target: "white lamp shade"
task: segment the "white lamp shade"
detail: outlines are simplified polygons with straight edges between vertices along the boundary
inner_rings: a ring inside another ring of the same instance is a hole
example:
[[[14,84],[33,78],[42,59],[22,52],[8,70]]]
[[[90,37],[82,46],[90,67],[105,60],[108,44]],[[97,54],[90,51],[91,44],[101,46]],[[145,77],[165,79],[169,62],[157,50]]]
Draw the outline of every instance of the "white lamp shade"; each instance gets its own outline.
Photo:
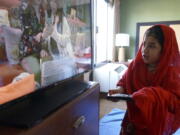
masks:
[[[129,34],[119,33],[117,35],[116,33],[115,44],[117,46],[123,46],[121,47],[125,46],[129,46],[129,36],[130,38]]]

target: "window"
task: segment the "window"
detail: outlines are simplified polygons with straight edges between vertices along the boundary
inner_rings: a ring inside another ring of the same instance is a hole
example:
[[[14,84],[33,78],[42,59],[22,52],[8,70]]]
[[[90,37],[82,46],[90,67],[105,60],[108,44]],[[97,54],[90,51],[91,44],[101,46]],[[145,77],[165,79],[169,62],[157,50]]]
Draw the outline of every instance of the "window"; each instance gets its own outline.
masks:
[[[113,57],[113,38],[114,16],[114,12],[113,7],[108,4],[105,0],[99,0],[94,3],[95,5],[94,7],[96,8],[95,13],[95,22],[94,22],[96,27],[95,42],[95,51],[94,49],[95,57],[95,61],[94,59],[95,64],[98,64],[105,61],[111,61]]]

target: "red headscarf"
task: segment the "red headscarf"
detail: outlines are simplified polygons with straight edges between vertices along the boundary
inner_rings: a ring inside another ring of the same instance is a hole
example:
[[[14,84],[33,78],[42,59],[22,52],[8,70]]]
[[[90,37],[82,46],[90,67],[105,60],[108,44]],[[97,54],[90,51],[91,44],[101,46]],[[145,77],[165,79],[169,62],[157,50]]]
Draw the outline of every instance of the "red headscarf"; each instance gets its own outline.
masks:
[[[143,62],[141,50],[142,50],[143,42],[138,52],[136,57],[130,65],[127,71],[122,78],[118,83],[118,85],[123,87],[127,94],[132,94],[133,96],[134,102],[130,103],[128,101],[128,113],[125,118],[122,125],[125,130],[127,127],[128,121],[134,125],[135,129],[135,134],[140,135],[170,135],[177,130],[180,126],[180,66],[180,55],[176,38],[175,33],[172,28],[165,25],[159,25],[163,32],[164,41],[162,54],[158,65],[157,66],[156,71],[152,73],[148,71],[146,64]]]

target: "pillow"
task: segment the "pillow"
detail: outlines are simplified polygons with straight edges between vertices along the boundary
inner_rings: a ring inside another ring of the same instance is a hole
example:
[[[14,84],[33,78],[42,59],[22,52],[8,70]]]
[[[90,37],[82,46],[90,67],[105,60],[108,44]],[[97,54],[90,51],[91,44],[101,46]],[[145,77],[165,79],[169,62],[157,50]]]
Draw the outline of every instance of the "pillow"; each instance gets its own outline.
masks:
[[[21,80],[17,81],[18,82],[11,83],[3,87],[0,87],[0,104],[3,104],[7,102],[17,98],[23,96],[32,92],[35,90],[35,85],[34,74],[31,74]]]

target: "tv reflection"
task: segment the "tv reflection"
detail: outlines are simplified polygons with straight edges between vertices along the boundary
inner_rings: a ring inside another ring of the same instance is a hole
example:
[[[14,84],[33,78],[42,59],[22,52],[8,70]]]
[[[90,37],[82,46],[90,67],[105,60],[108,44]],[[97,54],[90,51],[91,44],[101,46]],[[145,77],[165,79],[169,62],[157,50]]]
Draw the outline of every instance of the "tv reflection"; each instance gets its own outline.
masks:
[[[9,85],[12,85],[26,78],[31,75],[34,75],[34,89],[38,89],[68,78],[85,71],[91,69],[91,47],[90,14],[90,0],[83,1],[67,0],[1,0],[0,7],[0,77],[0,89]]]

